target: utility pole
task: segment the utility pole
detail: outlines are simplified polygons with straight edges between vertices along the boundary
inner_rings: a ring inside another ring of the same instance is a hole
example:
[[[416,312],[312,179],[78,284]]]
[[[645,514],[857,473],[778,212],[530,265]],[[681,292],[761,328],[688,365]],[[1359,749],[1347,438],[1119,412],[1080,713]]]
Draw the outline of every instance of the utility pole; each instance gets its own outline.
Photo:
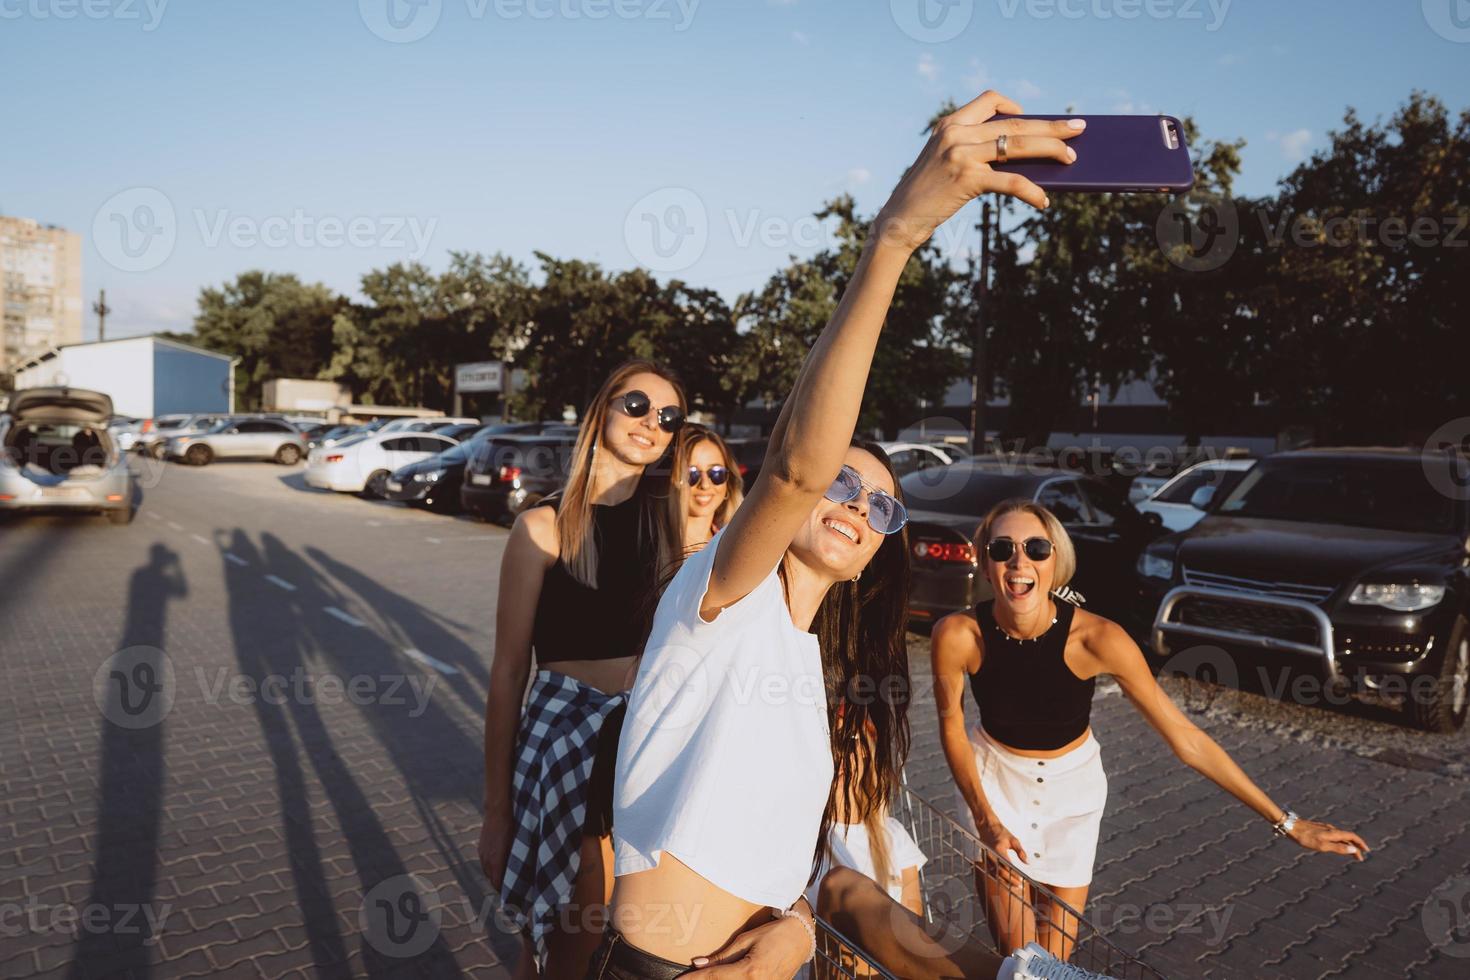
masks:
[[[982,203],[980,223],[978,227],[980,235],[980,254],[979,275],[974,287],[975,316],[972,343],[971,378],[972,383],[970,425],[972,435],[971,452],[978,456],[985,449],[985,411],[988,392],[988,365],[985,359],[986,334],[985,303],[987,299],[990,257],[989,251],[991,216],[991,202],[985,199]]]
[[[105,297],[105,289],[99,291],[99,300],[93,304],[92,308],[98,317],[98,342],[105,340],[105,319],[113,310],[106,304]]]

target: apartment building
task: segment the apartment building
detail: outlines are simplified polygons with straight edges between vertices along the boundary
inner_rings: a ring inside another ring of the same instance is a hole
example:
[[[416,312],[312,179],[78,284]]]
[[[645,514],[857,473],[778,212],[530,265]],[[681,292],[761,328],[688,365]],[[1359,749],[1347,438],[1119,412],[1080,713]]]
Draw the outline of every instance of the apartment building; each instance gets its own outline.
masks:
[[[32,219],[0,215],[0,336],[0,371],[10,371],[30,356],[48,349],[82,341],[83,308],[81,270],[81,236],[54,226],[43,225]]]

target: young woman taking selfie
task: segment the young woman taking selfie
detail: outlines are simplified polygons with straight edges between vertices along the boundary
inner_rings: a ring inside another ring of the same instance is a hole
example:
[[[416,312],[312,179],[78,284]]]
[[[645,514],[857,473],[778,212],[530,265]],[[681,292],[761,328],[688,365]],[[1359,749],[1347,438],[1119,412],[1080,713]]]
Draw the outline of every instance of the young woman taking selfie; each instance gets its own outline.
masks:
[[[645,478],[645,470],[664,456],[683,420],[686,399],[668,370],[648,361],[631,361],[612,371],[588,408],[574,448],[566,488],[517,517],[501,561],[494,656],[487,699],[485,743],[485,815],[478,848],[483,869],[524,931],[518,974],[529,977],[538,966],[549,976],[579,976],[598,937],[571,915],[578,928],[565,935],[557,929],[582,864],[600,862],[604,853],[595,838],[584,840],[587,806],[586,789],[603,723],[625,703],[623,693],[643,637],[644,618],[637,608],[655,581],[659,567],[675,561],[683,528],[670,519],[667,472]],[[520,705],[534,661],[537,672],[523,711]],[[596,882],[602,876],[593,869],[582,878]]]
[[[843,785],[863,752],[863,809],[886,805],[907,745],[905,620],[908,568],[897,482],[881,448],[851,442],[876,345],[900,275],[913,252],[946,220],[977,195],[993,190],[1045,208],[1045,193],[1024,178],[989,168],[998,157],[1072,160],[1064,140],[1081,130],[1067,122],[991,119],[997,112],[1020,113],[1020,106],[989,92],[943,119],[881,211],[838,308],[810,351],[773,429],[762,471],[740,508],[703,551],[687,560],[662,596],[629,701],[616,766],[613,831],[616,875],[608,928],[592,962],[591,977],[668,977],[699,968],[789,978],[815,947],[812,912],[804,898],[835,810],[834,785]],[[995,976],[1000,961],[966,948],[962,964],[932,943],[898,942],[887,952],[903,974]],[[872,696],[895,678],[903,688],[898,698]],[[879,900],[914,918],[871,881]],[[860,737],[872,722],[873,739]]]

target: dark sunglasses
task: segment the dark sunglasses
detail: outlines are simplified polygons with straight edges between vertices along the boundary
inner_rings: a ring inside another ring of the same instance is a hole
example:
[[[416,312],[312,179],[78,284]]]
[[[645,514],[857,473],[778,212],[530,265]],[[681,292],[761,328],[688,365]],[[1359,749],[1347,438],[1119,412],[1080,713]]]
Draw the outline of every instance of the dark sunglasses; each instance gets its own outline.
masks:
[[[652,406],[648,394],[635,389],[613,399],[613,403],[619,405],[625,414],[633,418],[641,418],[649,413]],[[664,431],[670,433],[676,433],[684,422],[684,413],[677,405],[670,405],[657,409],[657,419],[659,427]]]
[[[1029,537],[1023,542],[1022,548],[1026,556],[1033,561],[1043,561],[1051,557],[1053,550],[1053,544],[1049,539],[1042,537]],[[1009,538],[994,538],[987,545],[987,555],[993,561],[999,563],[1008,562],[1015,553],[1016,542]]]
[[[867,520],[870,527],[877,532],[887,535],[900,531],[909,520],[905,506],[891,495],[882,490],[864,482],[858,472],[845,464],[825,495],[826,499],[836,503],[845,503],[854,499],[866,488],[868,499],[868,509]]]
[[[715,464],[702,471],[699,467],[692,465],[688,467],[688,486],[695,487],[699,485],[703,476],[707,476],[711,485],[718,486],[725,484],[729,476],[729,472],[726,466]]]

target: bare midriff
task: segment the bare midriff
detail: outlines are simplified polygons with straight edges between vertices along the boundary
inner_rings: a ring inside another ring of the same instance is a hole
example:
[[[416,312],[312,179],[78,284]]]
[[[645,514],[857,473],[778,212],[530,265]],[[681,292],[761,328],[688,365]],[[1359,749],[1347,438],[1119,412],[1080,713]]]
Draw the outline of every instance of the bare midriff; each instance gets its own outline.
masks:
[[[664,850],[656,868],[616,877],[611,903],[611,924],[634,946],[656,956],[682,963],[690,963],[694,957],[712,955],[741,933],[770,920],[768,908],[740,899],[713,884]]]
[[[563,674],[607,694],[615,694],[627,689],[631,682],[630,670],[637,659],[634,655],[612,659],[590,660],[568,660],[543,663],[538,661],[537,667]]]

